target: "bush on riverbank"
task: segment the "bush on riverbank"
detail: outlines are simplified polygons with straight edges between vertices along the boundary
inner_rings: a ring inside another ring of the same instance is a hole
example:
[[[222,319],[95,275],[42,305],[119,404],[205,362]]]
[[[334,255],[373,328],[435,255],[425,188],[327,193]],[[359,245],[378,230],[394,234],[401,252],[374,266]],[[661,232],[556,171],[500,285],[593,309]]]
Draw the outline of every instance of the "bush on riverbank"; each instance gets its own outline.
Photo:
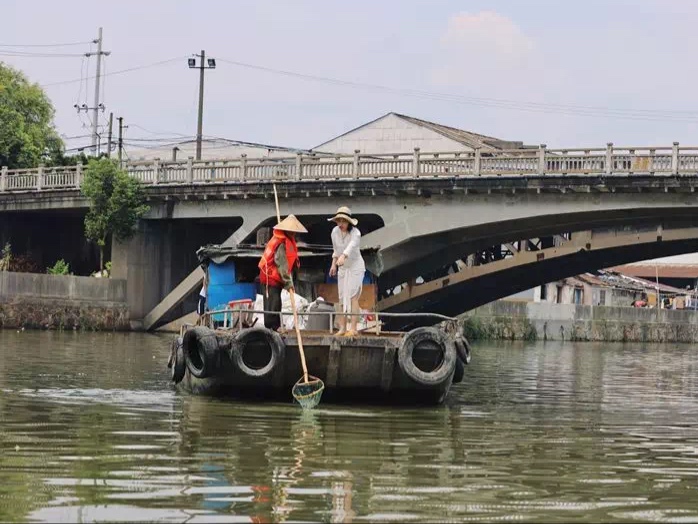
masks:
[[[528,319],[496,318],[492,319],[487,322],[483,322],[482,319],[475,317],[467,317],[462,320],[462,330],[465,337],[469,340],[517,340],[536,341],[538,337],[535,326]]]
[[[66,263],[64,259],[60,259],[51,267],[47,268],[47,274],[54,275],[70,275],[70,268],[68,263]]]

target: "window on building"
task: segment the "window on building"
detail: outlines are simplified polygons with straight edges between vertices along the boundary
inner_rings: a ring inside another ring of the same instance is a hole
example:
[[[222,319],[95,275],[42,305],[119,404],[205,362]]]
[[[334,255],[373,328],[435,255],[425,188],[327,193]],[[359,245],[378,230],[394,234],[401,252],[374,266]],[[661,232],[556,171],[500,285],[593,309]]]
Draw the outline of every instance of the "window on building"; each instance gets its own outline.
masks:
[[[573,303],[576,304],[582,304],[583,291],[584,290],[580,288],[576,288],[574,289],[573,298]]]
[[[540,300],[542,301],[546,301],[547,299],[547,284],[543,284],[545,285],[540,286]]]
[[[556,303],[561,304],[562,302],[562,290],[563,290],[562,286],[557,286],[556,297]]]
[[[599,295],[599,305],[606,305],[606,290],[600,290]]]

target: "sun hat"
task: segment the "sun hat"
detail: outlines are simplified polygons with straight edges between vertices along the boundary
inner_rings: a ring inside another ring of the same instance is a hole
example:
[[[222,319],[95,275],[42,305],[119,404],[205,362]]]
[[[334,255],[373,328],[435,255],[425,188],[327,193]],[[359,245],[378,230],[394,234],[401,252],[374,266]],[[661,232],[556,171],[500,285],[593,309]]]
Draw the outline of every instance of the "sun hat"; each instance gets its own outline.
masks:
[[[355,227],[358,223],[358,219],[352,217],[351,209],[345,206],[341,206],[343,207],[339,207],[334,217],[327,220],[330,221],[337,221],[337,219],[342,218],[348,221]]]
[[[307,233],[307,230],[297,218],[293,215],[289,215],[272,228],[278,230],[290,232],[301,233]]]

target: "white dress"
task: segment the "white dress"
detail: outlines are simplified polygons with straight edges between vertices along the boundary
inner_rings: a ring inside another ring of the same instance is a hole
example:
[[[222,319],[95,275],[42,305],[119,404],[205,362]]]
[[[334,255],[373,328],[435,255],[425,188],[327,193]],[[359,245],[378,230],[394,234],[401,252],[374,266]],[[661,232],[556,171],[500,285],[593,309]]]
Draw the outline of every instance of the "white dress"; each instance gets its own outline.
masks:
[[[360,246],[361,232],[354,226],[351,231],[344,234],[338,226],[335,226],[331,232],[331,236],[333,248],[333,257],[338,258],[344,253],[345,259],[344,265],[338,267],[338,285],[339,299],[342,306],[342,311],[346,313],[351,312],[351,299],[361,293],[365,270],[365,264],[360,252]]]

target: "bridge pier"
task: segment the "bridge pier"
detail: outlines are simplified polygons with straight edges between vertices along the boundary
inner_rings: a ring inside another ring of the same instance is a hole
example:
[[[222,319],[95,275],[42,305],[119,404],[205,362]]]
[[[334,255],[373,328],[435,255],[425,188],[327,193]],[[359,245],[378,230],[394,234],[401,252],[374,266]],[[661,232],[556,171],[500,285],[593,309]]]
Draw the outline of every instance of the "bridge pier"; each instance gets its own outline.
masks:
[[[181,220],[142,220],[138,225],[135,235],[126,242],[112,241],[112,277],[127,280],[127,300],[134,329],[140,328],[142,320],[182,281],[199,265],[194,252],[203,245],[221,243],[242,227],[242,219],[238,217],[231,217],[223,220],[197,219]],[[174,306],[170,307],[162,319],[168,321],[195,310],[197,296],[189,297],[190,292],[178,299]],[[200,280],[191,285],[195,286]]]
[[[168,289],[171,283],[172,269],[170,263],[172,252],[172,235],[167,233],[167,224],[154,221],[141,221],[134,236],[128,242],[119,242],[114,240],[112,244],[112,277],[127,280],[127,301],[132,319],[142,319],[159,301],[162,297],[164,289]]]

